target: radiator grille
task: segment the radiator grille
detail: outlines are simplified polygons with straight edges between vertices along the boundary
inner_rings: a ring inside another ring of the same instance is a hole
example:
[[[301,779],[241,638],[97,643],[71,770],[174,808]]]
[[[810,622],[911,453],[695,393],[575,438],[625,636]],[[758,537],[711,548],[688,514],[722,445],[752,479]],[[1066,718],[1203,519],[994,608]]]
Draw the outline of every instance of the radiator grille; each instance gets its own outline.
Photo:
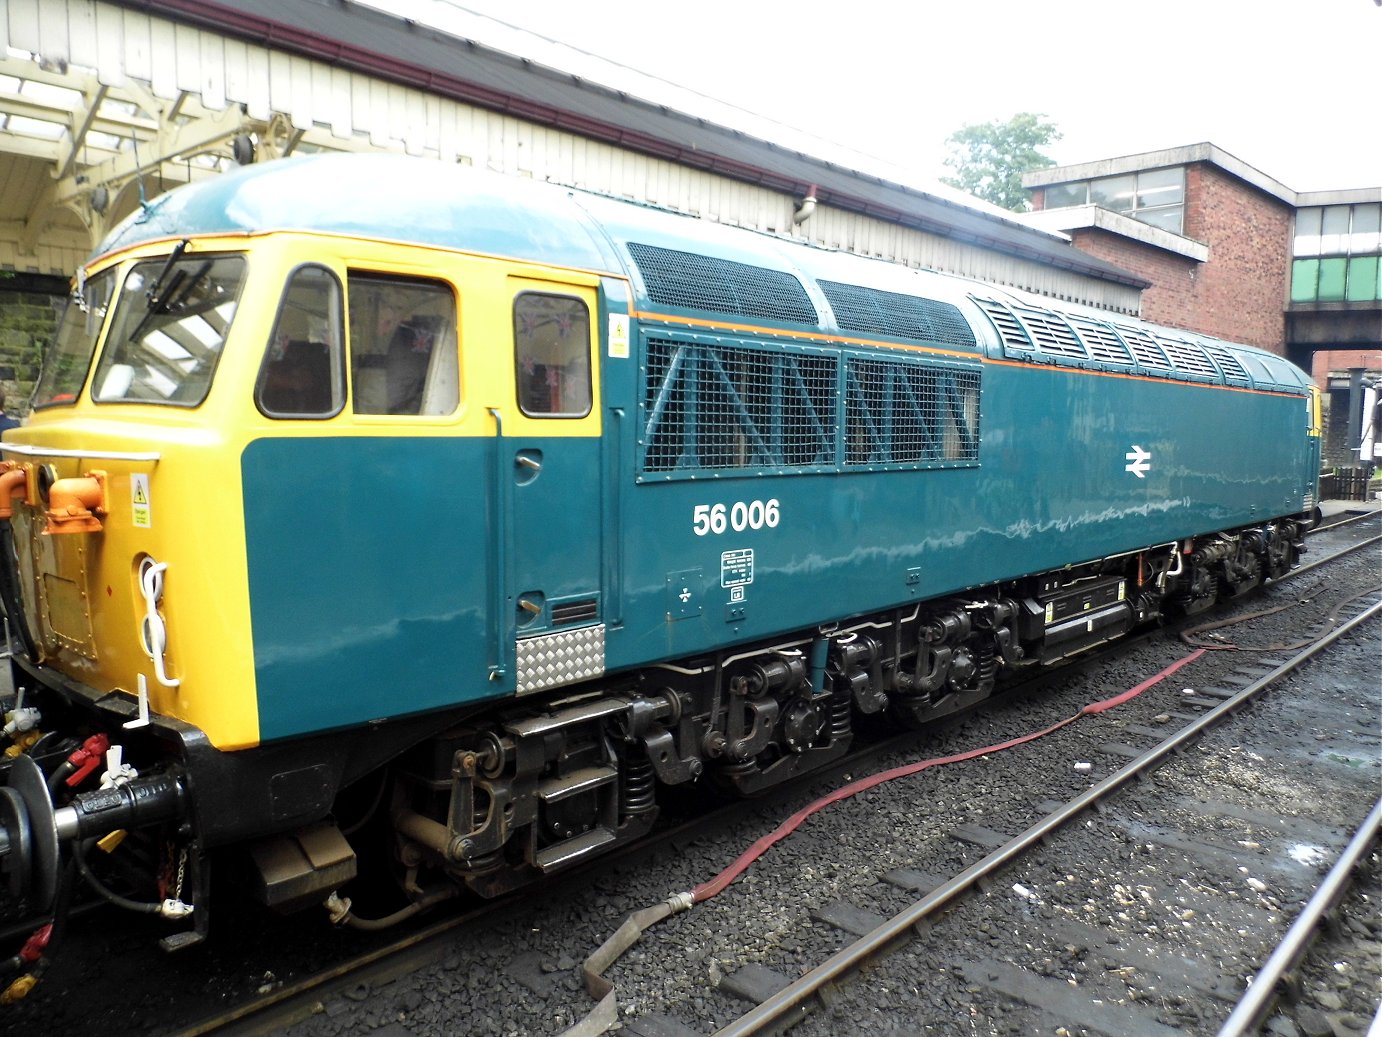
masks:
[[[637,266],[649,298],[657,304],[818,326],[818,314],[800,281],[790,274],[752,265],[638,243],[629,243],[627,247]]]
[[[819,285],[830,304],[841,330],[865,334],[879,334],[902,338],[942,343],[963,348],[973,348],[976,342],[972,329],[956,306],[942,301],[877,290],[831,281],[818,281]]]
[[[958,370],[919,364],[849,357],[846,363],[846,437],[844,462],[849,465],[930,462],[972,463],[978,461],[980,376],[978,370]]]
[[[644,408],[643,471],[810,466],[833,463],[835,454],[837,361],[834,356],[651,339],[647,342]]]
[[[701,471],[813,471],[863,465],[970,465],[979,462],[981,367],[911,358],[895,359],[784,348],[763,349],[662,337],[647,340],[642,405],[641,469],[645,475],[691,476]]]

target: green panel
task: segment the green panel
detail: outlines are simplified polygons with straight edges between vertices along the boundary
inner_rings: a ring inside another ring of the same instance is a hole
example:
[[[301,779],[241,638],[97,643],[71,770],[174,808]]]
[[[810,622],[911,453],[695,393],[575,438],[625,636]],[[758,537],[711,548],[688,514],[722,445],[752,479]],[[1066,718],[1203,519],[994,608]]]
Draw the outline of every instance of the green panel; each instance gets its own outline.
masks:
[[[1352,302],[1378,300],[1382,295],[1379,274],[1379,256],[1356,256],[1351,258],[1348,268],[1346,290],[1346,300]]]
[[[1293,262],[1291,288],[1291,302],[1312,302],[1316,300],[1319,272],[1319,259],[1298,259]]]
[[[1345,296],[1345,280],[1347,264],[1346,256],[1320,260],[1319,290],[1318,297],[1319,301],[1342,301]]]
[[[512,685],[488,680],[495,559],[493,549],[493,439],[446,438],[288,436],[251,442],[242,456],[248,572],[261,735],[267,740],[430,709],[452,707],[512,691]]]

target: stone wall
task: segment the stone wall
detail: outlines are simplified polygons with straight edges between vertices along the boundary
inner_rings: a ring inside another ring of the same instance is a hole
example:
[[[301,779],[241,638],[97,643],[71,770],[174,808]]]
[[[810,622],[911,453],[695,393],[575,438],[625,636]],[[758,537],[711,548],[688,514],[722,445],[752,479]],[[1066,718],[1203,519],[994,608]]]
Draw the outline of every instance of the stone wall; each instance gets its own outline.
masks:
[[[5,411],[18,418],[27,414],[29,398],[38,375],[39,365],[44,351],[53,339],[68,287],[61,279],[0,273],[0,389],[5,395]]]

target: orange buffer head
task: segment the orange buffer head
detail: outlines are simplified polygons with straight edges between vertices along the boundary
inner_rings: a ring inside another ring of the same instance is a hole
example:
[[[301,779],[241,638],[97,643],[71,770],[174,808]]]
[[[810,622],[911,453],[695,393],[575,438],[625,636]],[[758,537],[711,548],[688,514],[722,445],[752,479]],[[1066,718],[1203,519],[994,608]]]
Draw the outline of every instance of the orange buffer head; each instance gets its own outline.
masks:
[[[105,489],[106,473],[102,471],[91,471],[80,477],[60,479],[53,483],[48,492],[49,508],[46,514],[48,524],[43,534],[62,534],[100,531],[103,527],[96,515],[105,513]]]

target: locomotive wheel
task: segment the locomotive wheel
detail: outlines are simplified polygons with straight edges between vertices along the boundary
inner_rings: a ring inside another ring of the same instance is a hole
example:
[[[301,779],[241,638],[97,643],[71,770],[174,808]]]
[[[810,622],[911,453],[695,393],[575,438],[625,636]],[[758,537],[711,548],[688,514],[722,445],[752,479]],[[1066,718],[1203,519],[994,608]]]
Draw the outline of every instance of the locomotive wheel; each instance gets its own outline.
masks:
[[[1224,564],[1220,579],[1220,586],[1223,597],[1237,597],[1247,593],[1262,583],[1262,561],[1257,555],[1249,551],[1240,551],[1238,555],[1227,560]]]
[[[32,834],[24,801],[17,791],[7,786],[0,786],[0,836],[6,840],[0,847],[0,876],[4,876],[10,898],[17,899],[23,897],[28,888],[31,869]]]
[[[1289,540],[1283,535],[1278,535],[1272,539],[1265,555],[1265,565],[1267,576],[1273,579],[1279,579],[1289,573],[1292,565],[1292,546]]]
[[[58,878],[58,842],[55,813],[42,770],[28,755],[21,755],[15,759],[11,769],[9,789],[22,799],[27,814],[31,837],[30,876],[30,904],[35,909],[45,913],[52,904],[56,893]]]
[[[1212,573],[1202,566],[1195,566],[1191,571],[1186,589],[1175,597],[1174,603],[1181,613],[1188,616],[1200,613],[1210,608],[1216,601],[1218,584]]]

